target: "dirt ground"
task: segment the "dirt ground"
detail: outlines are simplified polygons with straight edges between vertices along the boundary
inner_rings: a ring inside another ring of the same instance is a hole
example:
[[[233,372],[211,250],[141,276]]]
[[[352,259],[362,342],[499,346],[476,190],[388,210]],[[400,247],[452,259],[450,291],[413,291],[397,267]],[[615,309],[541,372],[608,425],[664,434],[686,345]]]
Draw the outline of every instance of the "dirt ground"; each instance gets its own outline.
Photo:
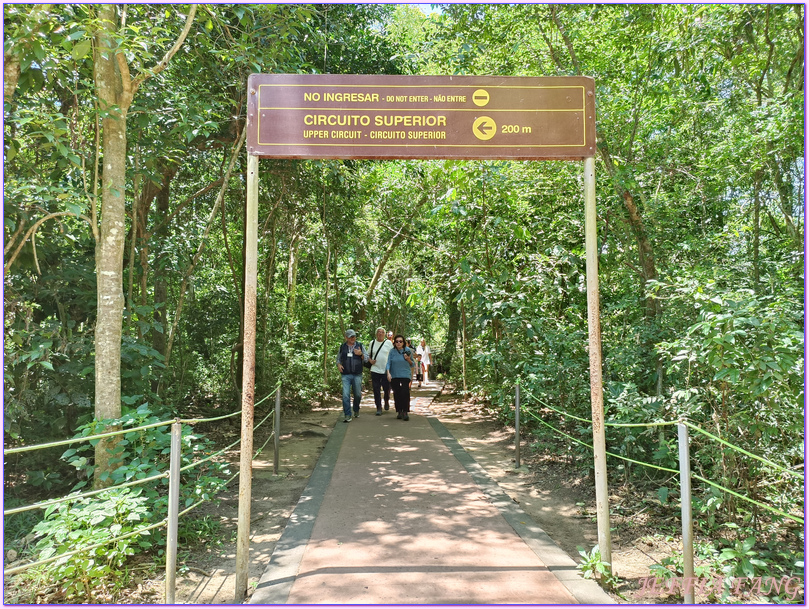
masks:
[[[523,449],[521,457],[522,467],[515,469],[514,430],[500,426],[484,408],[444,392],[431,406],[432,411],[498,484],[578,563],[580,559],[577,546],[590,550],[597,542],[592,487],[572,477],[564,464],[547,463]],[[282,421],[279,472],[274,476],[271,443],[254,463],[249,580],[251,587],[257,583],[327,441],[341,407],[338,400],[326,407],[299,414],[285,412]],[[219,520],[225,543],[179,550],[181,566],[177,576],[176,603],[221,604],[234,602],[236,515],[237,511],[238,487],[235,481],[217,507],[208,511],[208,515]],[[625,539],[613,531],[613,559],[615,570],[621,578],[629,580],[649,576],[648,567],[669,553],[669,548],[657,540]],[[615,597],[618,601],[650,602],[655,599],[636,599],[632,597],[633,584],[624,582]],[[154,591],[155,581],[144,584]]]

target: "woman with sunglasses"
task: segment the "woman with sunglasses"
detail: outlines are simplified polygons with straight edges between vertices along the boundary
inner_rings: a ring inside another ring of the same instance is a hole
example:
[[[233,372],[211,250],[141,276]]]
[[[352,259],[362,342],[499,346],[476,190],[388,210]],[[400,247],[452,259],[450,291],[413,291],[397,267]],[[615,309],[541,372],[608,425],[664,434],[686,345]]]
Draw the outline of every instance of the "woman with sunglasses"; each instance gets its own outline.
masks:
[[[410,385],[415,364],[415,358],[412,350],[405,346],[405,338],[401,335],[396,335],[393,340],[393,348],[389,353],[386,367],[387,377],[390,382],[394,397],[394,401],[398,419],[409,420],[410,400]]]

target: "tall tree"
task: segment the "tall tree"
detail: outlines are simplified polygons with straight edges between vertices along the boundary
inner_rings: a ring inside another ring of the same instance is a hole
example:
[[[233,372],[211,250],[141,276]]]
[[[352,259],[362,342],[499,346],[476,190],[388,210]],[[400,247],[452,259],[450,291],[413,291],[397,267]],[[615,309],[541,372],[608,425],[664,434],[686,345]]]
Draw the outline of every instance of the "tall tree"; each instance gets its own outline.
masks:
[[[197,9],[196,5],[190,5],[183,30],[179,34],[175,43],[152,69],[144,68],[134,79],[130,74],[128,60],[119,38],[128,34],[126,28],[127,6],[102,5],[97,8],[98,28],[95,35],[94,78],[102,121],[102,143],[103,169],[101,179],[100,231],[96,251],[97,296],[98,304],[95,338],[96,363],[95,368],[95,413],[97,419],[115,419],[121,416],[121,342],[124,301],[123,288],[123,264],[126,234],[127,113],[141,84],[148,78],[162,71],[183,43],[192,25]],[[108,483],[108,475],[114,465],[111,449],[116,443],[116,439],[107,439],[96,446],[96,471],[95,484],[103,486]]]

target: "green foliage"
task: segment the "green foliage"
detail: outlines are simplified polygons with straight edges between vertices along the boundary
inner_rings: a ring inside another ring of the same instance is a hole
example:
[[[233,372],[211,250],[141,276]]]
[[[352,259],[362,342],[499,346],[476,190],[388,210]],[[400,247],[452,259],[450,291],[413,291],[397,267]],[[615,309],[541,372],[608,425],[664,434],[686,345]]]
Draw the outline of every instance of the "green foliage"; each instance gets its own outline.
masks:
[[[782,541],[774,539],[764,543],[751,536],[744,539],[695,542],[694,576],[704,581],[722,581],[721,592],[718,596],[715,587],[710,587],[709,602],[728,603],[734,594],[750,595],[744,599],[755,602],[786,603],[799,603],[802,599],[787,591],[783,585],[773,585],[774,581],[779,583],[792,577],[801,579],[803,566],[803,555],[785,546]],[[672,555],[664,558],[658,563],[649,567],[651,575],[664,582],[683,577],[683,553],[676,550]],[[737,586],[733,583],[741,580],[747,582],[747,586]]]
[[[102,481],[106,484],[116,485],[157,475],[168,470],[171,441],[169,425],[143,430],[136,430],[123,434],[113,450],[116,460],[120,466],[108,475],[102,474]],[[212,500],[222,487],[224,476],[228,473],[226,464],[208,461],[189,470],[181,479],[181,504],[188,506],[200,499]],[[171,416],[167,413],[154,414],[146,403],[117,420],[94,421],[81,428],[76,437],[84,437],[99,433],[101,429],[136,428],[167,420]],[[94,474],[91,450],[99,440],[92,440],[76,448],[70,448],[63,453],[62,458],[78,471],[83,479],[74,485],[74,491],[83,488],[92,482]],[[213,443],[200,434],[194,433],[190,426],[184,424],[182,428],[182,468],[213,453]],[[167,511],[166,480],[157,480],[144,485],[144,495],[151,501],[157,514]]]
[[[31,545],[34,540],[33,527],[42,520],[43,516],[39,510],[29,510],[3,517],[4,550],[7,554],[9,550],[15,551],[18,555],[27,555],[31,550]],[[11,509],[25,505],[26,501],[6,497],[4,504],[5,509]]]
[[[768,564],[757,557],[757,553],[752,549],[756,542],[755,537],[749,537],[745,539],[737,541],[730,547],[724,548],[720,553],[718,559],[721,563],[730,563],[723,569],[726,575],[752,578],[763,570],[767,568]]]
[[[619,584],[619,578],[612,573],[611,563],[603,561],[600,549],[597,544],[588,552],[580,546],[577,548],[582,560],[578,566],[579,571],[586,578],[598,580],[603,585],[610,589],[614,589]]]
[[[797,302],[787,298],[757,295],[748,290],[719,292],[714,285],[703,286],[684,282],[669,288],[674,304],[696,311],[696,319],[680,339],[661,343],[661,351],[672,361],[669,379],[680,387],[672,396],[672,411],[677,416],[684,416],[707,429],[715,423],[721,435],[740,447],[765,457],[786,468],[791,468],[804,461],[799,447],[803,434],[803,424],[794,417],[803,400],[803,358],[798,348],[803,342],[801,311]],[[702,438],[695,438],[695,458],[708,476],[749,492],[767,474],[762,468],[723,448],[720,459],[716,459],[717,447]],[[767,501],[791,509],[795,500],[784,496],[780,487],[766,486],[755,492],[764,494]],[[705,505],[716,504],[717,498],[708,496]],[[796,482],[783,481],[797,490]]]
[[[693,324],[682,339],[661,344],[661,348],[670,356],[677,372],[685,378],[686,382],[707,383],[705,399],[715,404],[723,398],[739,405],[746,403],[752,406],[765,402],[772,406],[788,406],[794,392],[802,383],[802,359],[796,349],[804,341],[798,302],[767,296],[756,296],[752,290],[719,294],[711,287],[692,286],[675,286],[679,298],[688,299],[699,312],[697,323]]]
[[[63,582],[66,599],[78,601],[93,602],[93,589],[104,582],[111,582],[123,575],[123,567],[128,557],[152,547],[148,531],[129,536],[152,520],[154,514],[141,490],[125,488],[104,493],[94,498],[83,499],[70,503],[63,503],[46,509],[44,519],[34,527],[34,532],[41,538],[36,547],[39,560],[97,545],[101,546],[61,558],[45,566],[52,581]],[[128,536],[124,539],[113,539]]]
[[[75,556],[62,558],[42,567],[52,580],[61,582],[69,599],[92,602],[93,589],[104,582],[112,582],[121,577],[127,557],[147,551],[163,555],[165,542],[165,527],[159,527],[148,532],[141,529],[165,519],[168,511],[167,478],[163,477],[134,487],[111,489],[96,497],[78,499],[46,508],[43,519],[32,528],[39,540],[35,549],[40,560],[79,549]],[[119,466],[104,480],[112,485],[139,480],[164,473],[168,469],[171,437],[165,427],[126,432],[114,450]],[[180,506],[188,507],[200,501],[213,501],[224,487],[225,476],[229,473],[225,464],[211,459],[184,472],[180,482]],[[156,416],[145,404],[116,421],[93,422],[82,427],[78,437],[92,435],[102,428],[116,427],[135,428],[164,420],[168,415]],[[183,425],[181,468],[197,462],[213,453],[212,442]],[[92,447],[86,443],[80,447],[66,450],[61,457],[77,470],[82,480],[74,486],[74,491],[86,487],[93,478]],[[183,538],[190,540],[206,534],[197,528],[197,521],[180,520]],[[99,548],[85,549],[100,543]],[[203,519],[200,524],[210,529]]]
[[[7,340],[5,346],[4,396],[7,431],[13,438],[37,438],[50,439],[64,437],[65,431],[73,432],[81,417],[92,413],[92,381],[93,345],[86,324],[69,317],[67,305],[58,300],[58,310],[44,316],[45,311],[55,309],[47,302],[40,305],[30,301],[17,303],[6,311],[5,326]],[[48,417],[41,416],[43,411],[48,411]]]
[[[802,55],[802,9],[730,7],[701,7],[683,12],[664,5],[630,7],[523,5],[455,5],[445,8],[431,44],[443,72],[539,75],[581,73],[594,76],[598,92],[600,158],[610,157],[611,166],[599,172],[599,255],[606,421],[617,423],[650,423],[682,417],[786,468],[800,468],[803,462],[802,183],[801,131],[786,126],[803,93],[789,64]],[[458,271],[453,277],[468,318],[468,383],[509,420],[517,378],[525,393],[572,415],[589,418],[589,386],[580,211],[572,204],[582,196],[551,171],[521,169],[508,175],[490,167],[488,180],[472,163],[463,176],[455,176],[436,212],[448,226],[446,249],[458,255]],[[759,501],[799,515],[803,510],[801,483],[698,435],[692,436],[692,467],[704,476]],[[743,537],[779,527],[782,519],[711,488],[696,486],[694,499],[701,531],[713,535],[733,523]],[[670,430],[607,427],[608,451],[677,470],[676,440]],[[589,469],[590,451],[525,417],[538,451],[571,457]],[[611,459],[612,472],[623,471],[625,481],[647,487],[670,506],[676,493],[666,474]],[[636,199],[659,276],[650,282],[639,264],[639,224],[628,221],[621,188]],[[592,429],[524,398],[522,408],[589,445]],[[521,215],[521,202],[529,202],[538,220]],[[505,217],[509,236],[496,235],[497,222]],[[475,183],[474,199],[465,192]]]

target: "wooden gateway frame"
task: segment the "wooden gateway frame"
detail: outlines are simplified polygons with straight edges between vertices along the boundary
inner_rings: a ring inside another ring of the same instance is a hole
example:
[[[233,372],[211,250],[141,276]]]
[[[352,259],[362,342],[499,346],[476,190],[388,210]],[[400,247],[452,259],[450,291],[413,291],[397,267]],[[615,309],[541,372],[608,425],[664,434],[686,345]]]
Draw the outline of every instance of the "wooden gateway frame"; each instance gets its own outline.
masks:
[[[604,562],[611,563],[611,552],[605,444],[599,303],[595,179],[595,104],[594,79],[585,77],[425,76],[252,74],[248,80],[245,266],[244,351],[235,600],[242,603],[247,593],[255,390],[255,366],[259,158],[325,159],[581,160],[584,166],[585,235],[591,398],[593,429],[598,540]]]

